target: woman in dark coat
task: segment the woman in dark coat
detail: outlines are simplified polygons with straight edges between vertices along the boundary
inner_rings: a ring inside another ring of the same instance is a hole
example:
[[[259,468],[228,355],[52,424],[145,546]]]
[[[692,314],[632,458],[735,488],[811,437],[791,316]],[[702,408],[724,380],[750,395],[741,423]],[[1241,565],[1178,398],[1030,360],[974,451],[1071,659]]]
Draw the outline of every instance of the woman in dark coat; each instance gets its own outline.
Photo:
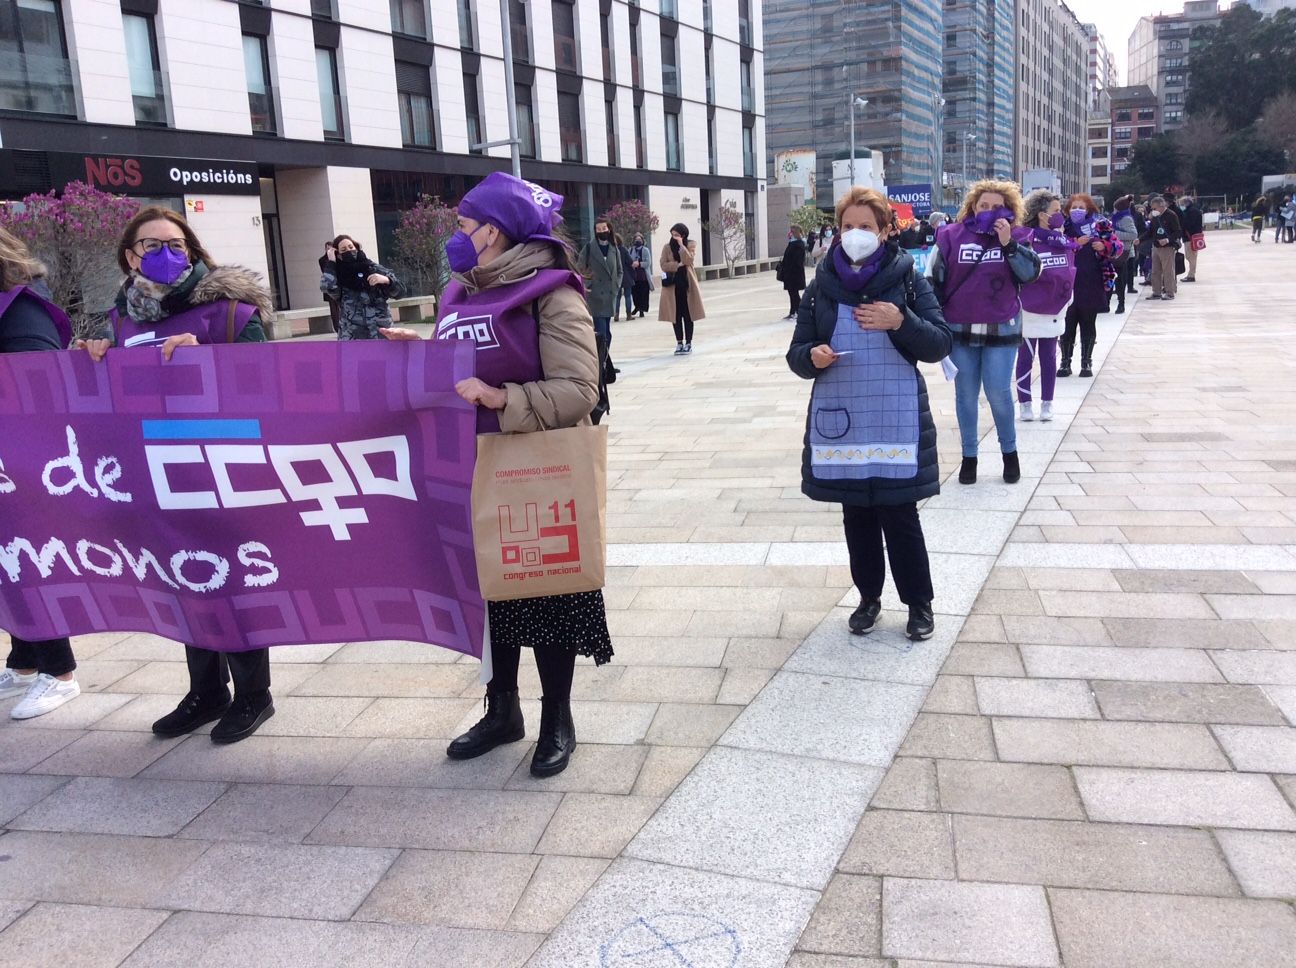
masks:
[[[330,265],[322,269],[320,287],[326,298],[336,301],[339,305],[338,340],[343,341],[380,339],[379,330],[393,324],[387,300],[403,297],[404,288],[392,270],[369,259],[358,242],[344,233],[335,238],[332,251],[324,256]]]
[[[802,491],[813,500],[841,503],[852,576],[862,600],[848,622],[852,634],[871,632],[880,614],[885,568],[883,538],[899,597],[909,608],[908,637],[923,640],[934,634],[930,567],[916,502],[939,493],[936,431],[918,361],[936,363],[948,355],[953,340],[929,281],[914,271],[913,259],[888,240],[894,230],[890,203],[876,190],[854,187],[836,204],[839,231],[804,296],[786,359],[794,374],[815,381],[810,400],[802,465]]]
[[[1081,343],[1081,377],[1093,377],[1092,358],[1096,340],[1096,316],[1108,310],[1108,280],[1112,260],[1124,250],[1120,241],[1112,234],[1105,240],[1099,237],[1095,227],[1099,214],[1096,204],[1088,194],[1075,194],[1066,203],[1065,234],[1077,243],[1075,262],[1076,270],[1072,301],[1066,313],[1065,330],[1061,339],[1061,362],[1056,376],[1067,377],[1072,375],[1071,364],[1078,329]]]
[[[798,226],[792,226],[791,231],[792,236],[789,240],[779,265],[778,275],[789,298],[789,314],[783,318],[788,321],[795,319],[801,302],[801,293],[806,287],[805,267],[807,251],[802,236],[802,229]]]

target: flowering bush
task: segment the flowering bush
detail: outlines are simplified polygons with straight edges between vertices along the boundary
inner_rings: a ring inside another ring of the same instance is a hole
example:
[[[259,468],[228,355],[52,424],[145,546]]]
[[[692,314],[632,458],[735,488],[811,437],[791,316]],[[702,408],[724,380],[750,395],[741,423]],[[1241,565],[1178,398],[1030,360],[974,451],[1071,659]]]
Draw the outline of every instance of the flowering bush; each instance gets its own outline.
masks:
[[[47,267],[46,282],[53,295],[53,301],[69,314],[78,337],[95,329],[110,306],[121,279],[116,250],[121,234],[140,206],[137,200],[100,191],[82,181],[70,182],[59,197],[53,192],[29,195],[16,205],[0,206],[0,225],[22,240]]]
[[[704,223],[702,227],[720,240],[723,257],[731,275],[735,264],[738,260],[745,257],[750,233],[746,217],[743,212],[739,210],[735,201],[731,200],[724,203],[716,218]]]
[[[659,218],[643,202],[633,199],[615,203],[601,218],[610,224],[616,234],[620,236],[625,244],[629,245],[636,233],[642,234],[646,242],[659,225]]]
[[[399,224],[395,231],[395,246],[398,265],[411,290],[431,291],[440,297],[449,281],[450,271],[445,254],[446,243],[457,229],[457,209],[444,204],[439,197],[423,195],[413,207],[401,214]]]

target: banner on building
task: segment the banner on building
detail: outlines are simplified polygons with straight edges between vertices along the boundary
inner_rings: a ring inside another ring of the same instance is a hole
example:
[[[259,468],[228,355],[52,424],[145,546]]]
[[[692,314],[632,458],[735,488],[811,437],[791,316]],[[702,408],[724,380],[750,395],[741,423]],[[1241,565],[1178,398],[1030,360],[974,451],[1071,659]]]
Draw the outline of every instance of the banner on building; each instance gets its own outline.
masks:
[[[471,487],[475,457],[475,410],[454,392],[455,383],[474,374],[474,344],[461,341],[378,342],[181,347],[164,363],[158,348],[114,349],[97,365],[85,352],[0,354],[0,627],[29,641],[101,631],[142,631],[220,651],[286,644],[389,640],[425,642],[480,656],[484,621],[472,546]]]
[[[910,185],[892,186],[887,187],[887,196],[894,204],[906,204],[911,206],[913,218],[924,219],[932,213],[932,186],[930,182]]]

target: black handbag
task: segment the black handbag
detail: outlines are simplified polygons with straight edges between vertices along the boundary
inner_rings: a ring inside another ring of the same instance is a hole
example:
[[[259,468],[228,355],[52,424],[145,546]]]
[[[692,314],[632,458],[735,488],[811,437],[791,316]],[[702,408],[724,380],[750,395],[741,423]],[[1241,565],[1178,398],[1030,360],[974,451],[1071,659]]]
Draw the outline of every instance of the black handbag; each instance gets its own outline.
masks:
[[[664,273],[663,282],[663,286],[674,286],[675,280],[675,272]]]
[[[1185,257],[1182,251],[1177,250],[1175,253],[1175,275],[1183,275],[1186,271]]]
[[[780,282],[784,282],[784,268],[781,260],[777,265],[775,271],[776,280]]]

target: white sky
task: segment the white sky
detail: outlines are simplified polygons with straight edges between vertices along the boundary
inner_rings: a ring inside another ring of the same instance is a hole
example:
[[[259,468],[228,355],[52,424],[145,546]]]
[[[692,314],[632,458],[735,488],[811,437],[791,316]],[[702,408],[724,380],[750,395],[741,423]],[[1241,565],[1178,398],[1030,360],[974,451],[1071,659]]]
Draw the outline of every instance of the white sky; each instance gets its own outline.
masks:
[[[1140,17],[1155,14],[1180,12],[1183,8],[1182,0],[1066,0],[1067,4],[1081,22],[1096,24],[1115,56],[1120,73],[1120,85],[1128,83],[1125,73],[1128,39]],[[1225,0],[1220,6],[1226,8],[1230,4]]]

